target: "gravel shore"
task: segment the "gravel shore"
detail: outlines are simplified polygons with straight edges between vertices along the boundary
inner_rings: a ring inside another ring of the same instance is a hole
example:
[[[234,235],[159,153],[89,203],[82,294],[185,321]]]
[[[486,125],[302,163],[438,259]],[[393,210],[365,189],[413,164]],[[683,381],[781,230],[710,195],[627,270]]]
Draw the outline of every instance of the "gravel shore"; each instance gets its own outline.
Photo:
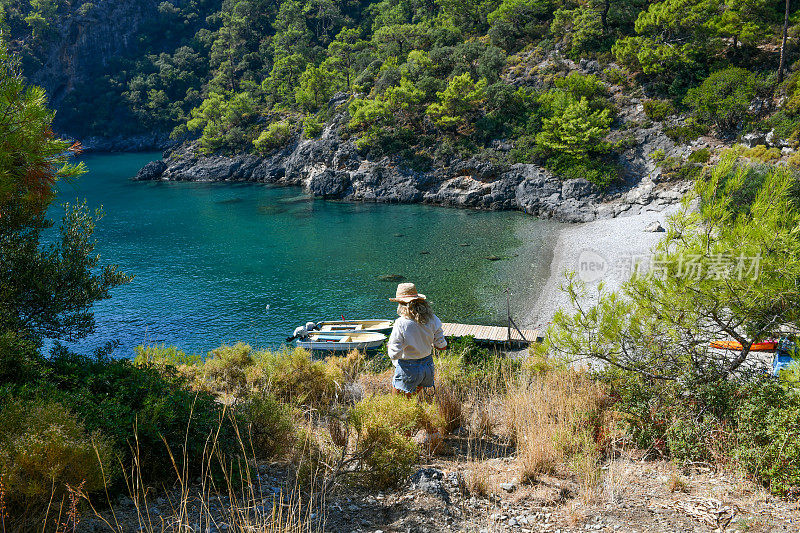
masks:
[[[549,277],[536,301],[522,321],[525,327],[535,327],[544,328],[558,309],[571,307],[568,297],[560,288],[564,280],[565,271],[575,271],[590,289],[586,303],[596,301],[597,292],[593,291],[602,280],[607,288],[613,290],[619,288],[630,275],[634,264],[641,261],[646,264],[650,257],[652,249],[664,235],[663,231],[652,231],[655,222],[666,228],[668,217],[680,209],[680,204],[675,204],[661,211],[647,211],[631,216],[620,215],[616,218],[599,220],[565,227],[557,234]]]

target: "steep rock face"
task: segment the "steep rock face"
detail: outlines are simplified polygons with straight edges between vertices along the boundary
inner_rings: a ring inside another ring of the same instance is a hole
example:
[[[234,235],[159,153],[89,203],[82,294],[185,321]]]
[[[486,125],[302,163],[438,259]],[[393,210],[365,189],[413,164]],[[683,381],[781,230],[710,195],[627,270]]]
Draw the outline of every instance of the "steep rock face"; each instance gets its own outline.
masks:
[[[138,60],[146,52],[173,51],[177,42],[159,29],[184,22],[171,20],[170,14],[158,9],[163,0],[76,0],[63,6],[57,17],[50,21],[48,32],[45,38],[36,41],[28,34],[11,37],[11,49],[28,49],[23,63],[25,75],[29,82],[46,89],[50,106],[59,111],[70,93],[111,74],[117,74],[122,60]],[[110,131],[107,137],[81,138],[86,151],[134,151],[162,148],[170,143],[163,131],[123,136]],[[57,112],[55,125],[60,134],[73,135],[74,124],[62,122]],[[188,6],[193,0],[171,0],[171,5],[178,9]],[[113,109],[101,112],[119,113],[123,110]],[[199,29],[204,17],[199,17],[196,24]]]
[[[139,42],[136,38],[142,25],[153,19],[158,13],[159,0],[99,0],[84,14],[78,11],[76,3],[67,15],[52,24],[51,29],[55,35],[47,39],[43,49],[41,67],[37,70],[26,73],[31,82],[46,89],[53,105],[57,107],[64,96],[78,84],[89,79],[95,73],[107,69],[115,58],[136,53]]]

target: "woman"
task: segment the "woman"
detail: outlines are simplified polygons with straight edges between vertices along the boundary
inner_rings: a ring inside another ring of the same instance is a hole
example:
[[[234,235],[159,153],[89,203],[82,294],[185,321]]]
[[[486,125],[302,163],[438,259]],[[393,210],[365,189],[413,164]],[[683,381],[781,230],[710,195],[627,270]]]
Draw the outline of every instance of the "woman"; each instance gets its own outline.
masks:
[[[399,317],[395,322],[388,343],[388,353],[395,367],[393,382],[394,392],[398,394],[404,394],[409,397],[424,387],[432,387],[434,383],[434,367],[432,353],[433,346],[441,351],[448,346],[443,334],[441,321],[434,315],[425,295],[419,294],[413,283],[402,283],[398,285],[395,298],[389,299],[398,303],[397,313]]]

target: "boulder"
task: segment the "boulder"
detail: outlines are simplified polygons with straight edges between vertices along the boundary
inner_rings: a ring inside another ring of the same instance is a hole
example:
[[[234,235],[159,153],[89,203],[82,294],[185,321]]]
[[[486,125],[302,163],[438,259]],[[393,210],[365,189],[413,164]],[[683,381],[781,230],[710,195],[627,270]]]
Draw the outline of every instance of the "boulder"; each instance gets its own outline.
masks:
[[[752,132],[742,136],[741,141],[744,145],[751,148],[760,145],[766,145],[766,135],[760,132]]]
[[[157,160],[149,163],[142,168],[133,179],[139,181],[148,181],[160,179],[167,167],[166,163],[162,160]]]
[[[661,224],[657,221],[653,221],[645,227],[644,231],[647,232],[665,232],[665,230]]]
[[[562,189],[561,194],[563,199],[573,198],[581,200],[593,196],[597,194],[597,189],[594,184],[583,178],[565,180],[562,185]]]
[[[350,185],[350,177],[348,173],[344,172],[336,172],[330,169],[326,169],[312,177],[308,183],[307,189],[316,196],[335,199],[342,198]]]

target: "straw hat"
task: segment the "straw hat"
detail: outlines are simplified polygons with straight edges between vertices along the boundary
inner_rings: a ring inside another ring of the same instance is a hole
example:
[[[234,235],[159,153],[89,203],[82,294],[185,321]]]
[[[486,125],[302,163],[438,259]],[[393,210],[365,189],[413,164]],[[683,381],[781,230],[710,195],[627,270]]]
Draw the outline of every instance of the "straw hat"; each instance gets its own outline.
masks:
[[[414,300],[419,299],[426,300],[426,295],[418,293],[414,283],[400,283],[397,288],[395,298],[389,298],[390,301],[405,303],[406,304]]]

